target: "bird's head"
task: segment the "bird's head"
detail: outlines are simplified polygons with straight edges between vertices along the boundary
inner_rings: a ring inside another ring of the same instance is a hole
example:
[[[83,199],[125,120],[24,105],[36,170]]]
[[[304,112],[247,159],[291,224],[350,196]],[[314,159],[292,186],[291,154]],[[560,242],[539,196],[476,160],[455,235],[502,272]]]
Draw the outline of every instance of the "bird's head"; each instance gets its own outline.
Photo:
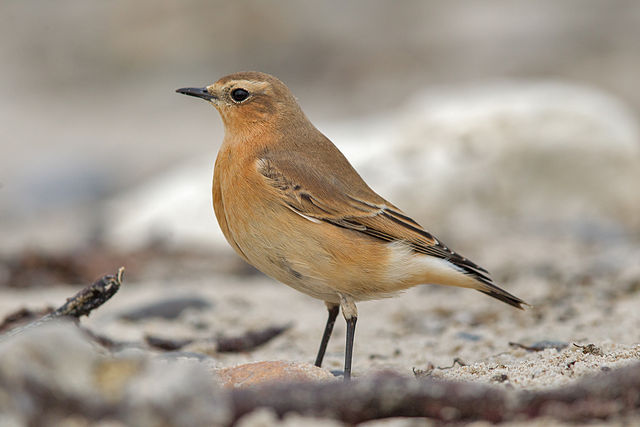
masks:
[[[259,72],[239,72],[224,77],[209,86],[198,88],[185,88],[177,89],[176,92],[187,95],[198,97],[208,101],[219,111],[227,132],[245,132],[248,126],[276,126],[286,123],[290,126],[294,122],[302,118],[306,120],[294,96],[285,84],[273,76]]]

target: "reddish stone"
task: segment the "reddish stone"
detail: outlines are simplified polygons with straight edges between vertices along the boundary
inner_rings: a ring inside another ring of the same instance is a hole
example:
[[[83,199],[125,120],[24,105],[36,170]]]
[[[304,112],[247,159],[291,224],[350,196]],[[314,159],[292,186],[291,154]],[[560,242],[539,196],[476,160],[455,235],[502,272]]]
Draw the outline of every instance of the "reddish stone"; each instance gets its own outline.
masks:
[[[335,377],[327,370],[319,368],[311,364],[298,362],[276,361],[265,361],[239,365],[227,368],[219,369],[217,373],[224,387],[247,387],[272,382],[280,381],[284,382],[299,381],[318,381],[334,379]]]

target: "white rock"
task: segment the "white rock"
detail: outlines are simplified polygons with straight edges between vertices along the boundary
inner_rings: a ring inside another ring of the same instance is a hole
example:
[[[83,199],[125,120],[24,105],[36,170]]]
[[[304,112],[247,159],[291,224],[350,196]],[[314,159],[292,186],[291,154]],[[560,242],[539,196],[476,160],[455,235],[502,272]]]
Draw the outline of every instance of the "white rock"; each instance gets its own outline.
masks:
[[[116,198],[108,203],[109,217],[114,219],[107,225],[106,238],[112,246],[124,249],[135,248],[147,245],[151,241],[158,240],[178,246],[191,245],[217,246],[226,249],[226,243],[223,235],[218,226],[213,212],[211,190],[215,153],[208,159],[203,156],[187,164],[180,165],[154,180],[147,182]]]

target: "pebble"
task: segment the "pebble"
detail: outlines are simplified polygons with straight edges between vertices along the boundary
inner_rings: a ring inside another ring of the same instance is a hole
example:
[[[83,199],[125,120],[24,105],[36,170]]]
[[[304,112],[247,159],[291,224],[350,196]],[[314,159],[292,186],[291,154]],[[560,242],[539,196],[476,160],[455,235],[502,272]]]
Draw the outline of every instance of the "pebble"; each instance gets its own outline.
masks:
[[[218,370],[217,372],[222,382],[223,386],[233,388],[254,386],[277,381],[287,381],[291,382],[304,381],[323,381],[335,379],[334,375],[327,370],[320,368],[308,363],[280,361],[264,361],[244,364]]]

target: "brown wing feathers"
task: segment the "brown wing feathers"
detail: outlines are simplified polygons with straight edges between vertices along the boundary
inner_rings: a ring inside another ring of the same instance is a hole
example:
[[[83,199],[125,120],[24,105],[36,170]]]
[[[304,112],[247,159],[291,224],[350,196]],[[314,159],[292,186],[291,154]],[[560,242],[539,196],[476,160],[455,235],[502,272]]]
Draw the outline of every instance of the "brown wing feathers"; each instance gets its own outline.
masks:
[[[462,271],[484,285],[479,291],[518,308],[525,304],[522,300],[496,286],[489,275],[488,271],[451,250],[430,233],[425,230],[416,222],[393,207],[386,205],[381,206],[364,201],[359,198],[337,191],[333,194],[329,204],[319,200],[301,183],[294,183],[281,171],[277,167],[272,160],[263,158],[258,165],[258,169],[269,181],[271,185],[280,190],[288,207],[301,215],[332,224],[336,226],[357,231],[386,242],[405,241],[415,252],[447,260]],[[382,201],[374,192],[367,187],[365,188]],[[288,161],[287,166],[292,167]]]

